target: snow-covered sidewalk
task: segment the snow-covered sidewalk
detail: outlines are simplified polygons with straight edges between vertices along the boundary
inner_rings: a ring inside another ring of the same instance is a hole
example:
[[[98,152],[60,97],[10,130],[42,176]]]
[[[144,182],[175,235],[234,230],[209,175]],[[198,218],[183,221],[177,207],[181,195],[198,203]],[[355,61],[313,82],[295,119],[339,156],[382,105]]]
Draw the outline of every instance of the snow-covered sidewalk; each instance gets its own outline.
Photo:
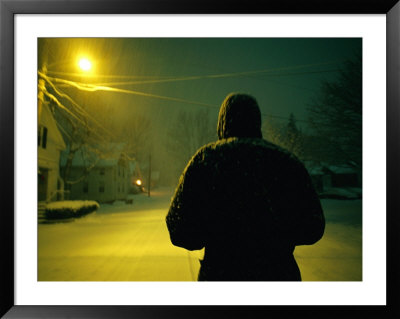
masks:
[[[38,224],[38,281],[192,281],[196,279],[200,265],[198,259],[202,257],[203,251],[191,252],[174,246],[170,243],[168,231],[165,224],[165,218],[172,193],[169,188],[153,191],[150,198],[145,194],[135,195],[133,204],[118,202],[111,205],[102,205],[96,213],[69,222],[53,224]],[[361,280],[361,201],[323,200],[327,224],[325,235],[316,245],[296,247],[295,255],[302,273],[303,280],[308,281]]]
[[[153,191],[151,198],[144,194],[135,196],[133,204],[126,204],[122,202],[117,202],[112,205],[102,205],[96,213],[70,222],[54,224],[39,224],[38,275],[40,281],[191,281],[196,279],[199,266],[198,253],[192,253],[172,245],[169,240],[169,235],[164,222],[167,208],[172,194],[171,190]]]

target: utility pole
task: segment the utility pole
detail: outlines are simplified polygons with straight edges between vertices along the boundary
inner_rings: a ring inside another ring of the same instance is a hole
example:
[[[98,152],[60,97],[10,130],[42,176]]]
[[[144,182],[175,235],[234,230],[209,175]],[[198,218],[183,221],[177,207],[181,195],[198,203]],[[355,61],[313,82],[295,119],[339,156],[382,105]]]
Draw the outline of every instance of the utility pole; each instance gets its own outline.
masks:
[[[148,197],[150,197],[151,180],[151,154],[149,154],[149,166],[148,181]]]
[[[45,82],[45,81],[41,76],[38,81],[38,121],[39,125],[40,123],[42,108],[44,101]],[[45,64],[40,71],[45,75],[46,75],[47,69]]]

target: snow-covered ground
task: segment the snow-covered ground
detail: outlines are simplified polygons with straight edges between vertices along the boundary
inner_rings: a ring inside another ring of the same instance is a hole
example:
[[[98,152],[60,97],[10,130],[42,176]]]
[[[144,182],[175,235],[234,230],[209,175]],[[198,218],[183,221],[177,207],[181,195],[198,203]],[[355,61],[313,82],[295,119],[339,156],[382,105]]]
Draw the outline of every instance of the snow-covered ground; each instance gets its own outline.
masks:
[[[196,280],[199,264],[198,259],[203,255],[203,251],[190,252],[184,249],[172,246],[165,223],[165,218],[172,193],[172,189],[160,189],[153,192],[149,198],[146,194],[135,195],[132,204],[117,202],[111,205],[103,204],[96,213],[75,220],[50,224],[38,224],[38,281],[189,281]],[[324,237],[316,245],[296,247],[295,253],[304,281],[343,281],[362,280],[362,265],[361,200],[322,200],[327,223]]]
[[[362,200],[339,200],[323,199],[321,202],[323,207],[326,220],[326,226],[324,235],[320,241],[313,245],[309,246],[297,246],[294,254],[301,271],[303,281],[362,281]]]

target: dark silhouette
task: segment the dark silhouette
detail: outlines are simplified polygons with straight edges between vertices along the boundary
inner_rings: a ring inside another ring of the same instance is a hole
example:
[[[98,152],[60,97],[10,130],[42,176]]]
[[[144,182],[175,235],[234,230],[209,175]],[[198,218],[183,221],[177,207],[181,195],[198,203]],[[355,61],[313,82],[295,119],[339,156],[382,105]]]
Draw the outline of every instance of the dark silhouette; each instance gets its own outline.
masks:
[[[204,261],[202,259],[198,280],[218,281],[301,281],[301,275],[293,254],[296,245],[309,245],[318,241],[323,235],[325,222],[321,206],[308,174],[302,163],[291,153],[263,139],[261,131],[261,115],[257,102],[253,97],[243,94],[231,94],[226,97],[220,109],[217,132],[219,141],[201,147],[190,161],[182,174],[166,218],[171,240],[174,245],[191,250],[205,249]]]

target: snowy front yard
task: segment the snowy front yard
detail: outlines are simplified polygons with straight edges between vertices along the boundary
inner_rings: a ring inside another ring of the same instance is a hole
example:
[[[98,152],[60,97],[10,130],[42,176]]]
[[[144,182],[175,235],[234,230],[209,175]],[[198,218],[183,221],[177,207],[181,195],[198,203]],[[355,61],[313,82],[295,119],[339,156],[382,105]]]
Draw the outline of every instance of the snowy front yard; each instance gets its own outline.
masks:
[[[191,281],[196,280],[199,264],[198,260],[202,255],[202,251],[190,252],[170,244],[168,231],[165,225],[165,217],[173,190],[163,189],[152,193],[151,198],[144,194],[135,195],[133,204],[118,202],[111,205],[103,204],[95,214],[91,214],[70,222],[38,225],[38,281]],[[362,280],[362,244],[361,221],[361,200],[322,200],[327,223],[324,237],[316,245],[296,247],[295,253],[304,281],[345,281]]]

